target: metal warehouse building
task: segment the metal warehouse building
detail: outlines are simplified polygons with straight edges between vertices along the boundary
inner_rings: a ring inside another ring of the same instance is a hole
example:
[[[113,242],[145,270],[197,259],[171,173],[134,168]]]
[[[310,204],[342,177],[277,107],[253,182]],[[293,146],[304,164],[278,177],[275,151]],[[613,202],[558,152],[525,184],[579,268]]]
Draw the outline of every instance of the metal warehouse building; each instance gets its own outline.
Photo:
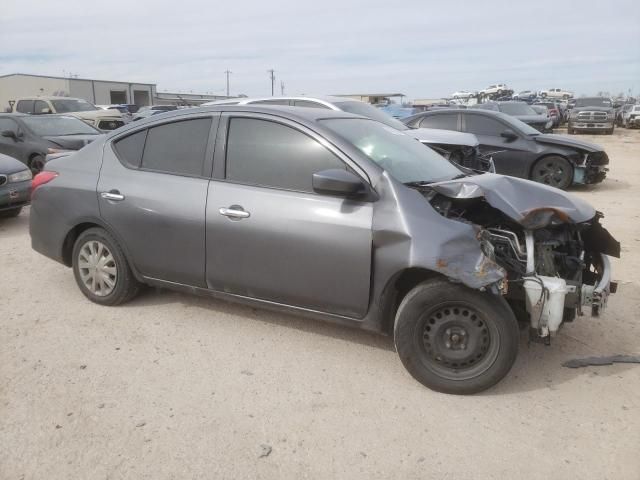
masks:
[[[156,89],[157,84],[100,80],[79,78],[58,77],[17,73],[0,76],[0,112],[11,108],[12,102],[21,97],[42,96],[64,96],[82,98],[96,105],[127,104],[135,104],[139,106],[156,105],[185,105],[192,106],[226,97],[222,96],[198,94],[158,93]]]

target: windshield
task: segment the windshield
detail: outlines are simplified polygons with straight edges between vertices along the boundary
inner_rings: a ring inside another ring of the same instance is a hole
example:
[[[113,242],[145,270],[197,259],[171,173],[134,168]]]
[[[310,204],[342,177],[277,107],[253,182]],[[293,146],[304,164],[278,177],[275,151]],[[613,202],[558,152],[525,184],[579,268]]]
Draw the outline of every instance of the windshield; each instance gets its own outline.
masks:
[[[33,131],[36,135],[45,136],[61,136],[68,135],[91,134],[96,135],[100,133],[82,121],[76,118],[72,117],[38,116],[32,117],[23,117],[22,120],[29,129]]]
[[[64,100],[51,100],[56,112],[61,113],[77,112],[98,110],[99,109],[87,101],[80,99],[66,99]]]
[[[333,104],[341,110],[350,113],[361,115],[371,119],[376,120],[397,130],[403,131],[409,129],[407,126],[380,110],[367,103],[356,101],[346,101],[344,102],[337,102]]]
[[[609,99],[597,97],[592,98],[581,98],[576,100],[575,107],[611,107],[611,102]]]
[[[512,115],[536,115],[536,112],[528,105],[524,103],[505,103],[500,105],[500,111],[507,114]]]
[[[461,175],[462,171],[431,149],[423,145],[414,138],[384,124],[374,121],[362,119],[328,119],[320,121],[338,135],[352,144],[378,165],[387,171],[397,180],[404,183],[417,182],[428,183],[451,179]]]

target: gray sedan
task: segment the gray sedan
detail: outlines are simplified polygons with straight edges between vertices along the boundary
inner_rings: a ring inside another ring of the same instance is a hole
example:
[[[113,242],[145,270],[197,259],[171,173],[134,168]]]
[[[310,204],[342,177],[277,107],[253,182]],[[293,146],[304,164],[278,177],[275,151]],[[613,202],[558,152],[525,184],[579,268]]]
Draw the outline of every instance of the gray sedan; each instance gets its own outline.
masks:
[[[377,121],[344,112],[286,107],[220,106],[179,111],[133,123],[94,142],[77,153],[50,161],[34,181],[30,228],[33,249],[72,268],[79,288],[88,299],[102,305],[118,305],[136,297],[142,283],[271,308],[393,335],[398,355],[409,372],[421,383],[438,391],[463,394],[486,390],[505,376],[513,364],[519,345],[518,321],[528,324],[533,339],[549,342],[562,323],[587,307],[598,315],[614,288],[607,255],[619,256],[620,246],[599,223],[600,216],[591,206],[557,189],[520,179],[491,174],[471,175],[412,138]]]

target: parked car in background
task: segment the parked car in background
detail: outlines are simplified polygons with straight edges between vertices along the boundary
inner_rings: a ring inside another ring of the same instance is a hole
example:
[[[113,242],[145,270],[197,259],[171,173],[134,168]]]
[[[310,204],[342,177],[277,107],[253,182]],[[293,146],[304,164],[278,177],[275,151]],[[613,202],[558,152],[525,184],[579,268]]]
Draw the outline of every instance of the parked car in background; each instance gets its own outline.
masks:
[[[494,102],[488,102],[474,105],[472,108],[482,109],[487,110],[498,111],[514,117],[536,129],[541,132],[552,130],[553,122],[547,115],[542,115],[537,112],[526,103],[517,101],[496,101]]]
[[[363,116],[380,122],[394,129],[412,136],[425,145],[435,148],[453,161],[460,161],[463,166],[476,169],[489,168],[488,159],[483,156],[479,155],[478,141],[475,137],[455,132],[450,132],[445,135],[435,130],[419,128],[411,129],[403,123],[389,115],[381,108],[377,108],[368,103],[353,99],[342,97],[323,96],[319,97],[284,97],[270,98],[241,98],[221,100],[207,103],[202,106],[231,105],[246,105],[281,106],[312,108],[338,111],[342,111]],[[444,109],[452,106],[443,105]],[[436,107],[430,105],[430,109]]]
[[[30,198],[32,174],[30,170],[21,162],[12,157],[0,153],[0,217],[13,217],[19,215],[23,207],[28,205]]]
[[[586,97],[577,99],[573,107],[569,116],[567,128],[569,134],[584,132],[597,132],[609,134],[613,134],[615,126],[615,112],[611,100],[605,97]]]
[[[73,116],[98,129],[104,131],[114,130],[126,124],[121,113],[116,110],[104,110],[99,108],[83,99],[66,97],[44,96],[34,97],[21,98],[16,101],[13,107],[13,112],[33,115],[56,114],[65,114]]]
[[[467,99],[471,97],[475,97],[477,94],[477,92],[468,91],[460,90],[462,91],[457,91],[451,94],[451,98],[456,99]]]
[[[123,120],[127,123],[132,120],[132,115],[127,106],[125,105],[95,105],[99,108],[106,110],[117,110],[121,113]]]
[[[556,102],[552,101],[538,101],[534,104],[546,107],[549,115],[552,120],[553,124],[553,128],[556,128],[560,126],[562,122],[562,115],[560,107]]]
[[[103,133],[75,117],[67,115],[47,115],[37,116],[22,114],[0,114],[0,153],[11,156],[30,168],[33,173],[37,173],[43,168],[48,154],[79,150],[96,139]]]
[[[615,122],[616,126],[623,127],[625,127],[625,118],[628,118],[629,114],[629,112],[633,109],[634,105],[630,104],[624,104],[616,113],[616,118]]]
[[[545,90],[541,90],[538,95],[543,98],[567,99],[572,98],[574,93],[558,88],[552,88]]]
[[[526,101],[524,102],[530,103],[534,101],[537,97],[537,96],[536,92],[529,90],[524,90],[514,94],[512,98],[515,100]]]
[[[419,112],[417,109],[410,107],[406,107],[395,104],[386,104],[388,105],[375,106],[382,111],[394,118],[398,119],[405,118]]]
[[[500,95],[509,90],[509,89],[506,84],[494,84],[496,85],[491,85],[480,92],[481,94],[485,96],[494,95]]]
[[[170,111],[174,111],[178,109],[178,106],[174,105],[154,105],[150,106],[143,106],[138,109],[138,113],[139,113],[150,110],[155,111],[164,111],[162,112]]]
[[[497,173],[528,179],[562,189],[566,189],[574,184],[591,184],[603,181],[608,170],[609,158],[600,146],[559,135],[543,134],[515,118],[500,112],[477,109],[446,110],[417,114],[402,121],[410,127],[437,128],[460,131],[474,134],[479,139],[481,152],[492,157]]]
[[[633,105],[631,109],[625,113],[623,120],[623,126],[626,128],[633,128],[640,127],[640,105]]]
[[[348,113],[318,109],[226,105],[174,112],[128,125],[71,156],[54,160],[35,178],[30,219],[31,244],[36,251],[72,268],[79,290],[93,303],[116,306],[136,297],[142,283],[269,308],[393,335],[395,347],[404,366],[417,381],[434,390],[464,395],[485,390],[503,379],[514,363],[520,341],[518,321],[529,326],[532,338],[543,341],[587,308],[595,316],[606,306],[610,291],[615,291],[608,255],[620,256],[620,245],[600,223],[601,215],[585,202],[553,188],[495,174],[471,175],[406,135],[379,122]],[[552,293],[554,309],[535,308],[542,291]],[[64,284],[52,283],[50,289],[64,288]]]

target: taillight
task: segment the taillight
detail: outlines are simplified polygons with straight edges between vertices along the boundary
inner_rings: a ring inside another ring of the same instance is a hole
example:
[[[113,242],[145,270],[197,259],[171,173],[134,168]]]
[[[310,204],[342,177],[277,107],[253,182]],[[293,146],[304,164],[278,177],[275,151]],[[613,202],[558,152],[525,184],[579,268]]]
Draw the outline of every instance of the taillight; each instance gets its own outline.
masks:
[[[36,175],[32,180],[31,191],[35,191],[38,187],[43,185],[49,182],[58,176],[58,172],[48,171],[42,171]]]

